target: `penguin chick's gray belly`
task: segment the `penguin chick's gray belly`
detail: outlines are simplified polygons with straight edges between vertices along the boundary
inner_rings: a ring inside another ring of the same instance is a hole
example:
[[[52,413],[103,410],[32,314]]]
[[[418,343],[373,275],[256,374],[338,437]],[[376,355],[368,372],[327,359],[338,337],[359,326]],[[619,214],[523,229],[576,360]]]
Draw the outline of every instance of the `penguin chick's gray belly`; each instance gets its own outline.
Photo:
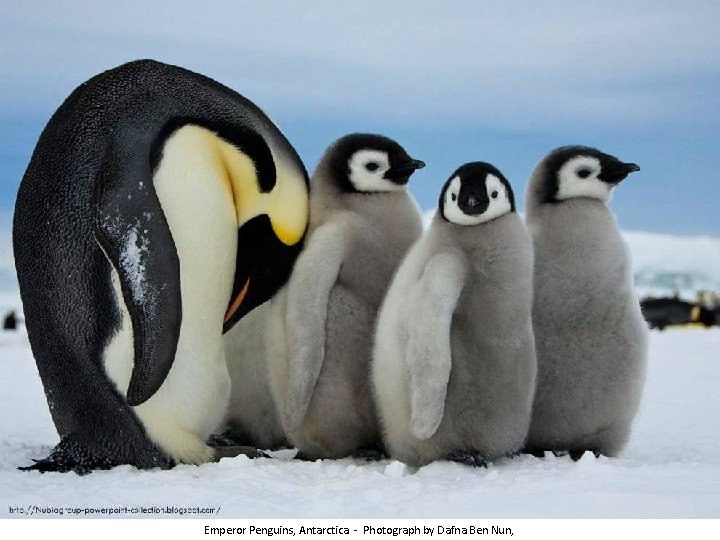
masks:
[[[309,458],[329,457],[333,458],[348,455],[357,449],[378,447],[379,437],[369,382],[369,367],[372,336],[376,307],[357,297],[345,286],[338,284],[331,291],[327,317],[325,358],[307,413],[300,428],[294,435],[294,441]]]
[[[224,335],[225,355],[231,382],[231,395],[225,422],[227,437],[243,446],[251,446],[262,449],[275,449],[285,446],[287,442],[270,388],[266,341],[268,337],[268,327],[274,322],[269,318],[279,316],[273,298],[248,314]]]
[[[378,320],[373,372],[376,397],[386,440],[392,457],[415,466],[421,466],[460,451],[488,460],[514,453],[521,448],[528,430],[535,384],[536,366],[531,320],[532,260],[529,236],[515,213],[476,226],[460,227],[436,217],[429,232],[409,253],[394,280]],[[439,411],[437,429],[425,430],[425,421]],[[458,292],[457,300],[448,300],[451,311],[436,306],[452,296],[452,289]],[[439,395],[443,402],[431,405]],[[459,268],[464,269],[464,278],[458,275]],[[433,388],[444,388],[438,395]]]
[[[538,384],[527,446],[528,450],[592,450],[613,456],[625,445],[640,398],[645,367],[646,329],[630,280],[626,248],[608,212],[570,208],[554,209],[554,215],[544,214],[546,231],[536,231],[536,284],[534,317],[538,362]],[[582,211],[582,227],[567,227],[566,222],[575,211]]]
[[[452,363],[443,418],[435,434],[426,441],[417,441],[416,452],[422,463],[445,458],[451,452],[458,450],[474,451],[487,460],[513,454],[522,447],[528,431],[536,376],[536,364],[529,310],[530,303],[528,258],[507,265],[519,269],[526,265],[526,283],[515,289],[508,287],[502,270],[496,274],[484,272],[470,275],[469,284],[463,292],[452,320],[451,341]]]
[[[602,325],[605,331],[601,333],[594,329],[573,327],[572,323],[561,327],[548,323],[539,315],[536,332],[544,337],[538,339],[537,347],[539,374],[532,422],[527,444],[529,449],[580,450],[591,450],[614,456],[626,442],[632,420],[639,404],[641,383],[644,377],[644,365],[637,360],[644,357],[642,328],[632,321],[633,306],[619,298],[620,305],[605,317],[594,319],[597,326]],[[563,338],[572,332],[573,343]]]
[[[389,212],[387,207],[374,208],[370,205],[357,212],[365,218],[341,267],[337,282],[331,291],[328,306],[324,360],[306,416],[299,431],[290,435],[294,443],[309,457],[339,457],[352,454],[355,450],[376,449],[381,445],[381,436],[373,402],[370,379],[370,365],[372,357],[373,335],[378,309],[394,271],[407,250],[420,233],[420,222],[413,203],[403,194],[393,212]]]
[[[415,466],[423,466],[433,461],[446,459],[449,454],[458,450],[478,453],[483,459],[490,460],[511,455],[522,448],[527,434],[531,412],[535,370],[532,344],[527,342],[516,348],[513,355],[506,347],[480,344],[465,332],[454,329],[452,338],[453,356],[453,366],[448,384],[444,415],[439,427],[431,438],[424,440],[418,439],[408,432],[404,441],[395,445],[392,454],[394,458]],[[489,357],[497,359],[489,365],[485,360]]]
[[[462,449],[477,450],[485,459],[493,459],[512,454],[520,449],[525,440],[529,426],[536,370],[533,345],[528,338],[533,338],[528,328],[524,329],[525,335],[519,334],[498,335],[493,339],[478,339],[478,321],[481,317],[464,325],[459,322],[454,324],[451,339],[453,351],[453,368],[448,385],[448,394],[444,417],[435,435],[447,451]]]

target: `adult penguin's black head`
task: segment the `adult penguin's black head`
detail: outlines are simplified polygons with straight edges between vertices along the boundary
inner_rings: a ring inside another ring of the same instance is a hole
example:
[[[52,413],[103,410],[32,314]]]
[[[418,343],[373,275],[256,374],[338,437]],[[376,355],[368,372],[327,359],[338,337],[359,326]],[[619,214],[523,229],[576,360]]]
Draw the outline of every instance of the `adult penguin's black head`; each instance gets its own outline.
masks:
[[[590,147],[576,145],[557,148],[545,157],[536,167],[529,185],[529,195],[537,203],[541,204],[562,202],[569,199],[585,197],[608,202],[614,187],[627,177],[630,173],[641,170],[635,163],[626,163],[613,156]]]
[[[413,172],[424,167],[425,163],[410,157],[403,147],[393,140],[383,136],[371,134],[350,134],[339,139],[327,150],[326,157],[329,161],[330,171],[334,180],[343,192],[352,193],[371,193],[400,191],[404,190]]]
[[[456,170],[445,183],[440,195],[439,208],[442,217],[447,221],[460,225],[475,225],[487,222],[515,210],[514,194],[508,181],[500,171],[491,164],[483,162],[472,162],[463,165]]]

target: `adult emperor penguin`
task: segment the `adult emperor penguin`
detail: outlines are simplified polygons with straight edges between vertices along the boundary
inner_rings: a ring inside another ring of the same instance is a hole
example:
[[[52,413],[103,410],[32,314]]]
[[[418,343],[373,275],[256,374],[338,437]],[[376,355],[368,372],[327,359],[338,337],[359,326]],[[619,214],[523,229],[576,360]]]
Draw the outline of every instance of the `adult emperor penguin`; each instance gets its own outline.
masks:
[[[378,309],[395,269],[411,244],[419,238],[422,228],[420,212],[406,186],[413,172],[424,166],[423,162],[411,158],[397,142],[379,135],[351,134],[333,143],[322,157],[311,179],[310,223],[307,243],[297,261],[287,287],[286,297],[279,295],[277,302],[285,302],[285,341],[276,340],[270,355],[271,383],[283,424],[290,439],[307,459],[342,457],[379,449],[381,442],[374,409],[369,378],[374,323]],[[272,362],[284,356],[285,362]]]
[[[174,66],[143,59],[100,74],[78,87],[54,114],[41,135],[19,189],[14,218],[15,259],[29,337],[54,423],[61,439],[48,458],[36,463],[32,469],[81,472],[123,464],[146,468],[177,463],[203,463],[215,457],[206,440],[223,418],[229,393],[229,379],[223,351],[222,334],[249,311],[273,295],[286,280],[302,242],[308,219],[307,174],[295,151],[275,125],[253,103],[211,79]]]
[[[538,383],[526,450],[539,455],[544,451],[568,452],[577,460],[586,450],[609,456],[616,456],[626,444],[639,403],[644,380],[647,349],[647,330],[633,286],[629,252],[612,215],[606,206],[614,187],[638,167],[592,148],[578,146],[557,148],[538,163],[532,174],[527,189],[527,221],[535,248],[533,317],[538,361]]]
[[[378,316],[372,373],[375,396],[386,444],[392,457],[417,467],[439,458],[475,465],[485,465],[487,460],[515,453],[522,447],[529,425],[536,372],[536,363],[531,319],[532,297],[532,246],[526,228],[515,211],[514,195],[508,181],[493,165],[475,161],[459,167],[446,182],[440,195],[439,210],[424,237],[409,251],[394,278]]]

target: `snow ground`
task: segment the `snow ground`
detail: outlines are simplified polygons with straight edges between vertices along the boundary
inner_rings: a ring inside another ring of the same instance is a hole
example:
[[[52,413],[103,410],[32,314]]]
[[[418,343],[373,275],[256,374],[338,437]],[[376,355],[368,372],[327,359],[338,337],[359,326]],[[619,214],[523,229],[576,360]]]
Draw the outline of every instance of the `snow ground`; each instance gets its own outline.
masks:
[[[171,505],[220,507],[219,517],[325,517],[422,517],[426,518],[471,517],[523,518],[544,517],[720,517],[720,329],[652,332],[648,377],[644,398],[629,446],[621,459],[585,457],[575,464],[566,457],[540,459],[529,456],[502,460],[485,469],[472,469],[458,464],[438,462],[416,470],[394,461],[366,462],[349,459],[300,463],[289,459],[293,451],[279,451],[274,458],[250,460],[243,456],[201,466],[181,466],[169,471],[139,471],[127,466],[88,475],[24,473],[15,468],[30,463],[30,458],[45,457],[57,440],[26,337],[22,334],[0,334],[0,517],[8,516],[9,506],[74,506]]]

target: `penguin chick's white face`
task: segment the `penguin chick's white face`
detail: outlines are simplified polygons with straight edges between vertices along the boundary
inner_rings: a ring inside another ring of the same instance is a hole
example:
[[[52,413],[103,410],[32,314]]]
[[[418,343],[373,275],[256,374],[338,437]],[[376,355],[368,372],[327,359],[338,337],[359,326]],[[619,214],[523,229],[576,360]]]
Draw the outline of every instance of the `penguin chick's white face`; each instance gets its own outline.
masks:
[[[559,147],[543,159],[544,169],[543,176],[537,179],[541,202],[554,203],[575,198],[592,198],[607,203],[610,199],[613,188],[632,172],[640,170],[635,163],[625,163],[610,155],[593,148],[580,146]]]
[[[329,148],[324,159],[328,160],[333,179],[341,190],[346,193],[368,193],[404,191],[411,175],[417,170],[424,167],[426,163],[411,158],[403,148],[396,141],[380,135],[355,133],[340,138]]]
[[[348,178],[357,191],[366,192],[399,191],[406,189],[406,185],[394,183],[384,177],[385,173],[390,169],[389,157],[386,151],[363,149],[357,151],[351,155],[348,161]]]
[[[570,159],[558,170],[558,187],[556,198],[562,200],[579,197],[597,198],[607,203],[610,199],[614,185],[601,180],[597,177],[601,172],[601,164],[599,159],[594,157],[581,155]]]
[[[442,216],[448,221],[460,225],[475,225],[487,222],[507,213],[515,210],[513,192],[508,182],[496,168],[489,164],[481,162],[467,163],[459,168],[446,183],[441,195],[440,206]]]

